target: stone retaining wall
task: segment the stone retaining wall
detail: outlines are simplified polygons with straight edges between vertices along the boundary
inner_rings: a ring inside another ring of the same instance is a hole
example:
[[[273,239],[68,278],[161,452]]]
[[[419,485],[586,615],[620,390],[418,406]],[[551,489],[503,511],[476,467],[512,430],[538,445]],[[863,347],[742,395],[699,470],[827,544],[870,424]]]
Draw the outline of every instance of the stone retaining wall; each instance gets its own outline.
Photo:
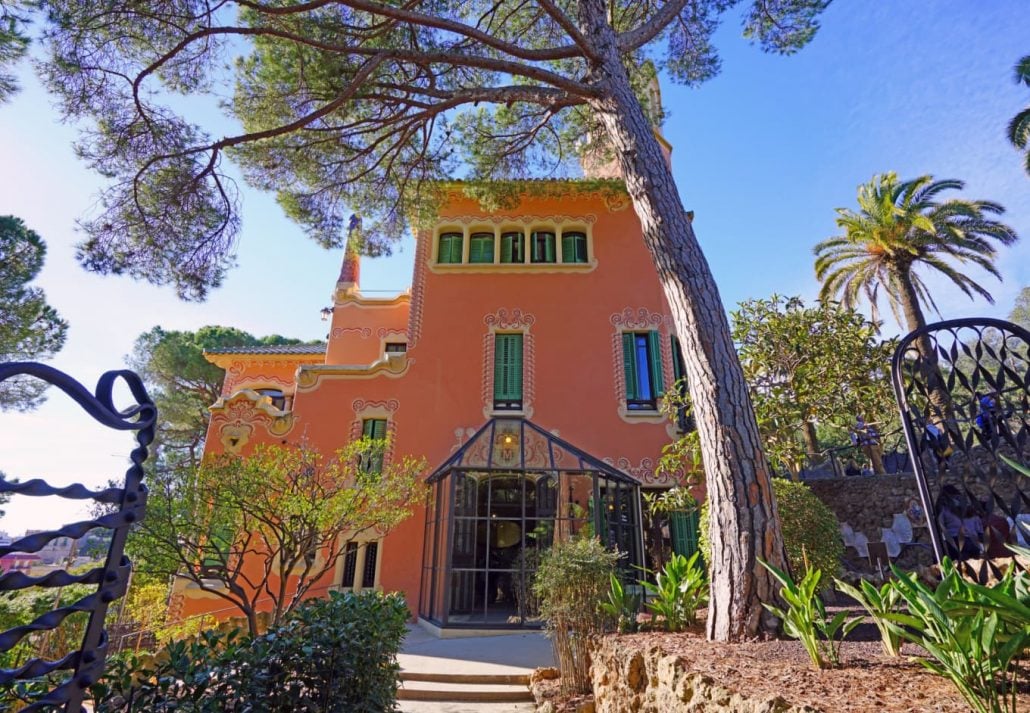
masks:
[[[656,647],[643,651],[626,651],[619,647],[617,637],[607,637],[593,653],[591,670],[596,713],[669,713],[675,711],[698,711],[746,713],[812,713],[816,710],[808,706],[791,705],[781,697],[751,698],[716,684],[709,676],[685,671],[677,656],[664,654]]]
[[[914,475],[886,475],[866,477],[854,477],[813,481],[807,482],[813,493],[837,515],[838,520],[851,526],[855,531],[864,533],[870,541],[880,541],[881,528],[891,528],[894,513],[904,513],[910,501],[918,499],[918,491]],[[924,523],[912,522],[916,527]]]

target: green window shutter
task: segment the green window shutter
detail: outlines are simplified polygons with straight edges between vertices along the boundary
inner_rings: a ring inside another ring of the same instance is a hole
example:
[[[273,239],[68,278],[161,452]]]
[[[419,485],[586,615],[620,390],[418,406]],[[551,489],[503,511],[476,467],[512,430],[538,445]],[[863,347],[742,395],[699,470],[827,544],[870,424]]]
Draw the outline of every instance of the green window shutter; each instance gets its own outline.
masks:
[[[651,330],[648,334],[648,351],[650,372],[654,393],[657,396],[664,393],[664,386],[659,333]]]
[[[673,551],[677,554],[690,557],[698,550],[699,516],[697,511],[688,513],[678,511],[670,513],[669,524]]]
[[[531,260],[535,263],[549,263],[555,261],[555,234],[550,232],[539,231],[531,233]]]
[[[562,237],[562,263],[587,263],[586,248],[586,234],[578,232],[564,233]]]
[[[509,232],[502,235],[501,242],[501,252],[500,261],[503,263],[518,263],[523,262],[522,247],[522,234]]]
[[[567,233],[562,234],[562,263],[572,263],[576,261],[575,246],[575,234]]]
[[[521,401],[523,397],[523,334],[507,335],[512,338],[511,356],[509,370],[509,380],[511,388],[512,399]]]
[[[522,399],[523,339],[523,334],[496,334],[495,340],[494,391],[494,400],[499,401],[518,401]]]
[[[382,439],[386,438],[387,432],[387,419],[364,419],[362,425],[362,436],[366,438],[375,439]]]
[[[445,233],[440,236],[438,262],[447,264],[452,263],[462,263],[462,258],[463,236],[457,233]]]
[[[624,363],[624,371],[626,387],[626,399],[631,400],[638,398],[638,388],[636,374],[637,372],[636,367],[634,334],[627,332],[622,334],[622,339]]]
[[[671,348],[673,359],[674,380],[678,381],[685,377],[685,367],[681,347],[678,338],[674,335],[671,336]]]
[[[472,235],[470,241],[470,246],[469,263],[493,263],[494,257],[494,238],[493,234],[478,233]]]
[[[387,434],[387,419],[364,419],[362,425],[362,434],[364,438],[375,440],[381,440],[386,438]],[[383,456],[382,451],[374,454],[367,454],[362,456],[359,465],[363,470],[369,473],[381,473],[383,465]]]

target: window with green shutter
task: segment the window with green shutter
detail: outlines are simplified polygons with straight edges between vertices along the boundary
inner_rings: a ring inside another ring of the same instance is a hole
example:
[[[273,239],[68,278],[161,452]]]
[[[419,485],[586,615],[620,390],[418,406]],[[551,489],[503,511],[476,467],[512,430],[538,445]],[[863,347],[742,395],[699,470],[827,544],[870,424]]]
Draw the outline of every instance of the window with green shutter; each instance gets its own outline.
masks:
[[[362,424],[362,436],[373,441],[384,441],[387,435],[387,419],[363,419]],[[370,474],[381,473],[383,464],[383,443],[376,443],[374,452],[362,456],[359,466],[363,471]]]
[[[521,263],[525,262],[525,237],[523,233],[519,232],[507,232],[502,234],[501,239],[500,263]]]
[[[554,263],[556,259],[555,234],[552,232],[539,231],[531,233],[532,246],[531,261],[535,263]]]
[[[521,410],[523,403],[523,334],[495,334],[494,373],[494,408],[498,410]]]
[[[587,239],[585,233],[579,232],[568,232],[562,234],[562,263],[588,263],[587,248]]]
[[[674,553],[688,558],[698,551],[699,533],[699,512],[696,510],[691,512],[676,511],[669,513],[669,529]]]
[[[695,426],[692,415],[688,410],[686,403],[686,398],[688,394],[684,361],[680,343],[676,335],[670,336],[673,365],[673,370],[675,381],[675,387],[678,397],[679,405],[677,406],[676,419],[677,431],[682,434],[688,433],[694,430]]]
[[[657,410],[657,398],[664,392],[664,387],[661,363],[659,334],[655,331],[648,332],[623,332],[622,340],[627,408],[631,410]]]
[[[470,238],[470,242],[469,263],[494,263],[494,237],[493,233],[481,233],[473,233]]]
[[[442,264],[460,264],[462,261],[463,237],[461,233],[444,233],[440,235],[439,242],[438,262]]]

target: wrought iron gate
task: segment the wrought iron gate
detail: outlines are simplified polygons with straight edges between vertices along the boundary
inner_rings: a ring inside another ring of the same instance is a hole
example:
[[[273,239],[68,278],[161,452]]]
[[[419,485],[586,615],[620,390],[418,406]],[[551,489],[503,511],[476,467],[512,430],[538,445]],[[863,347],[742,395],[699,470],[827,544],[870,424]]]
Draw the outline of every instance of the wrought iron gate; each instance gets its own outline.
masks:
[[[1030,544],[1030,480],[1009,467],[1003,457],[1022,464],[1030,463],[1030,332],[1017,325],[993,318],[951,320],[932,324],[903,337],[892,360],[892,380],[933,547],[939,562],[945,555],[960,562],[979,561],[978,576],[983,580],[994,568],[991,559],[1007,556],[1006,543]]]
[[[28,706],[25,711],[62,708],[68,713],[79,713],[86,689],[98,680],[103,672],[109,641],[103,624],[110,604],[125,593],[130,564],[123,551],[129,528],[144,516],[146,496],[142,465],[147,456],[147,446],[153,441],[156,410],[139,377],[131,371],[106,372],[99,380],[94,394],[65,374],[49,366],[30,362],[0,363],[0,382],[17,377],[33,377],[52,384],[70,397],[98,422],[111,429],[136,431],[137,447],[132,450],[123,486],[91,490],[80,484],[55,487],[38,478],[22,482],[10,482],[0,478],[0,494],[16,494],[33,497],[48,496],[106,504],[114,509],[105,515],[24,537],[0,548],[0,556],[16,552],[35,553],[57,538],[80,538],[94,529],[111,530],[111,541],[104,564],[81,574],[74,574],[62,569],[37,578],[15,571],[0,574],[0,593],[37,587],[55,588],[76,584],[96,585],[95,591],[79,600],[57,608],[26,624],[0,633],[0,652],[8,651],[27,637],[56,629],[68,617],[77,612],[87,612],[89,616],[81,646],[56,660],[34,658],[15,669],[0,669],[0,686],[10,686],[22,681],[68,672],[66,676]],[[113,389],[119,379],[125,383],[137,403],[119,411],[113,403]]]

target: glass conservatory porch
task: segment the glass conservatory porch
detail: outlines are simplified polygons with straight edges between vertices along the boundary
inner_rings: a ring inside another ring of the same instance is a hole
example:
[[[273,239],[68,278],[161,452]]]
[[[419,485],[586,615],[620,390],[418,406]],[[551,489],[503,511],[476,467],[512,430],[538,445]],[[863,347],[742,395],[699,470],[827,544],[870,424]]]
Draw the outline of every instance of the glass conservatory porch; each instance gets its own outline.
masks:
[[[638,481],[525,419],[495,418],[489,421],[427,479],[432,489],[426,521],[419,616],[439,627],[494,628],[532,627],[539,624],[538,604],[532,590],[532,581],[540,555],[556,541],[597,534],[606,546],[627,553],[622,565],[628,569],[643,562]]]

